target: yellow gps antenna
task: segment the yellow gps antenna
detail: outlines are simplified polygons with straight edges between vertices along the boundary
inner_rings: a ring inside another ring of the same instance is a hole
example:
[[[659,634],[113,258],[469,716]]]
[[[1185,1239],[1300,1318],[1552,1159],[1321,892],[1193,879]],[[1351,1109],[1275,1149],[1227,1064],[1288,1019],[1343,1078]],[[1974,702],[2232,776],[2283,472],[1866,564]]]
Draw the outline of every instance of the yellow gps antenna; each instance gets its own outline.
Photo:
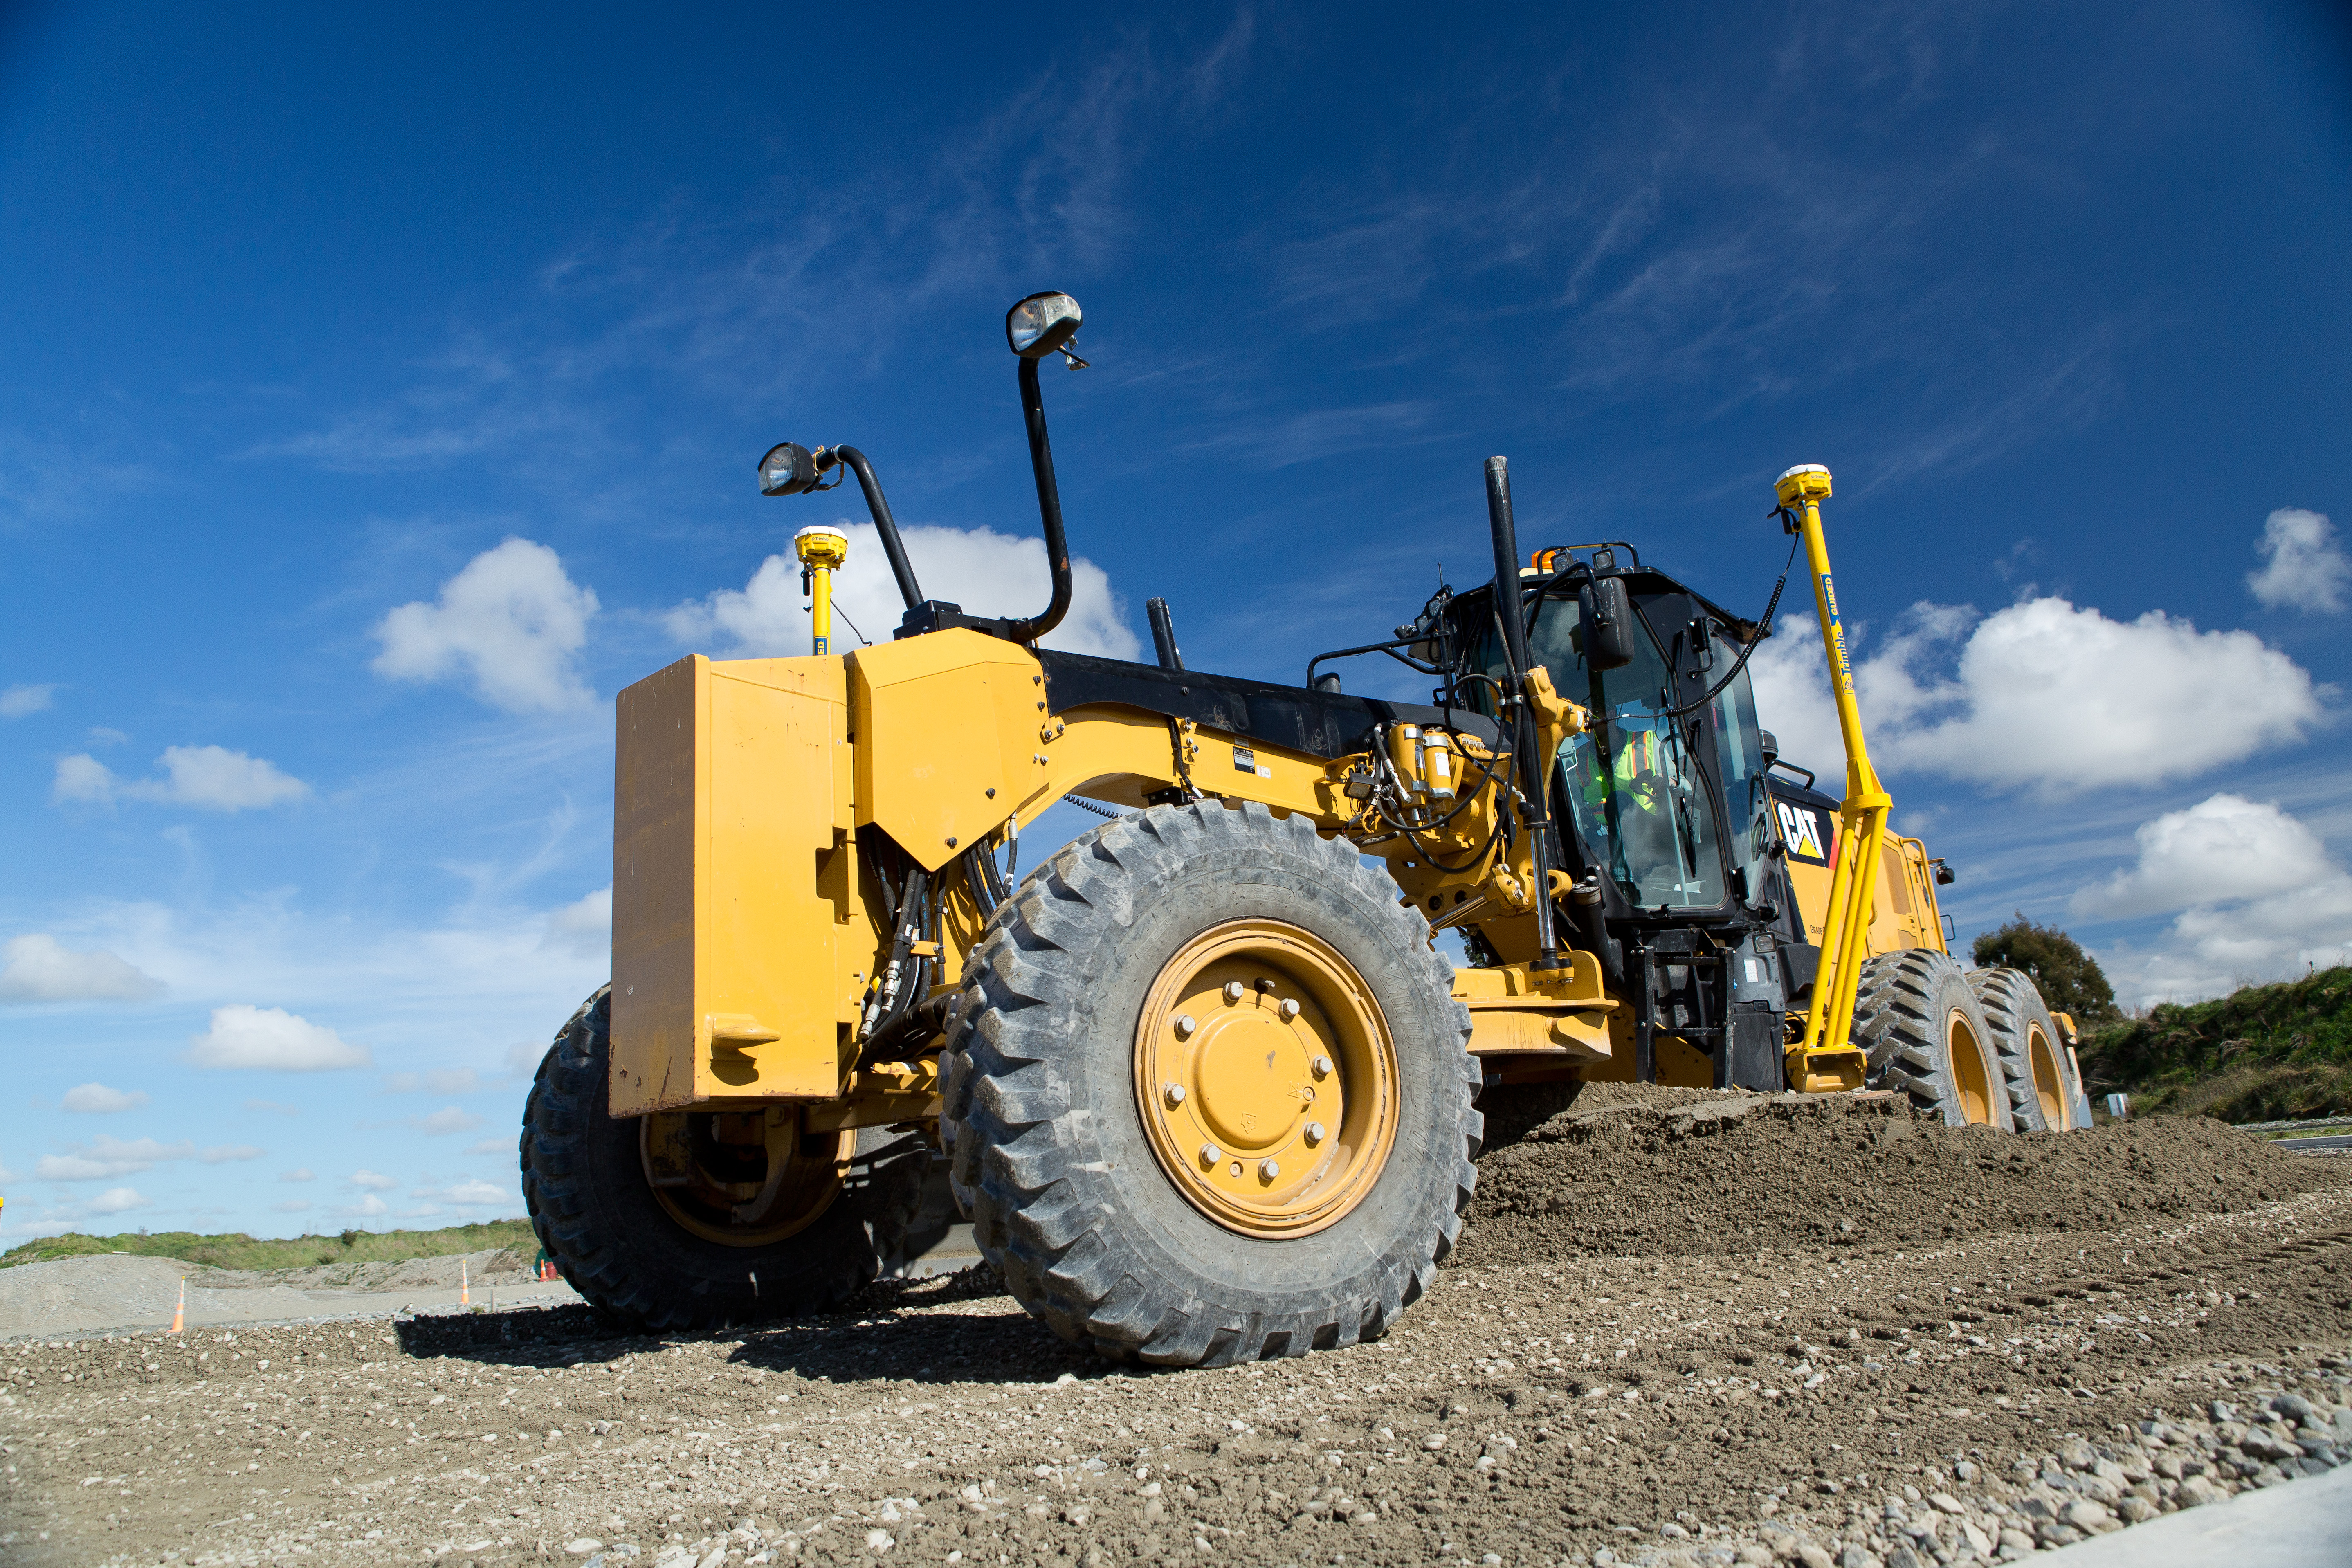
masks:
[[[1841,828],[1824,924],[1821,969],[1829,978],[1815,984],[1801,1041],[1789,1047],[1791,1086],[1806,1093],[1860,1089],[1866,1070],[1866,1058],[1851,1041],[1852,1021],[1873,911],[1884,831],[1891,803],[1868,757],[1857,705],[1851,660],[1843,634],[1820,514],[1820,501],[1832,496],[1831,474],[1824,466],[1812,464],[1792,467],[1779,477],[1775,488],[1790,531],[1800,533],[1808,554],[1831,685],[1846,756],[1846,793],[1840,810]]]
[[[814,525],[800,530],[793,539],[796,555],[803,565],[803,590],[811,595],[814,655],[829,655],[832,615],[832,573],[845,564],[848,540],[844,530],[825,525]]]

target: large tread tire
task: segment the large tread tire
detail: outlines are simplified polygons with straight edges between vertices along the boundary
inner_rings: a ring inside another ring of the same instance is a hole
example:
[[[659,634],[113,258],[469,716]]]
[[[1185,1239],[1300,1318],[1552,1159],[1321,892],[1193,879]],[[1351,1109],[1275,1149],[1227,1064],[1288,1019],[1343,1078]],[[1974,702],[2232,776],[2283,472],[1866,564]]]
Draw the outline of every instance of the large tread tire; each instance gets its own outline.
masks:
[[[2084,1094],[2057,1026],[2031,976],[2015,969],[1999,967],[1968,972],[1968,979],[1983,1009],[2006,1078],[2014,1122],[2018,1131],[2071,1131],[2085,1124],[2076,1113]]]
[[[876,1131],[859,1137],[857,1163],[839,1196],[806,1229],[761,1247],[734,1247],[698,1237],[677,1224],[657,1200],[644,1173],[637,1119],[608,1114],[610,985],[594,993],[567,1022],[543,1058],[525,1107],[520,1144],[521,1186],[534,1232],[565,1279],[595,1308],[631,1329],[660,1332],[717,1329],[835,1306],[876,1278],[886,1258],[894,1258],[915,1213],[929,1147]]]
[[[1000,909],[969,964],[949,1031],[942,1111],[956,1190],[972,1215],[978,1244],[1020,1302],[1063,1338],[1116,1361],[1213,1366],[1376,1339],[1428,1288],[1456,1239],[1475,1186],[1482,1121],[1473,1104],[1481,1076],[1466,1047],[1471,1021],[1418,913],[1399,906],[1392,882],[1366,868],[1352,847],[1321,839],[1307,818],[1210,803],[1154,808],[1104,826],[1066,846]],[[1395,1142],[1375,1183],[1355,1207],[1320,1231],[1279,1240],[1249,1237],[1219,1225],[1185,1199],[1156,1160],[1134,1100],[1133,1050],[1144,997],[1159,972],[1187,942],[1224,921],[1286,921],[1344,952],[1377,1002],[1396,1046],[1400,1115]]]
[[[1854,1009],[1853,1037],[1868,1055],[1867,1087],[1901,1092],[1917,1111],[1937,1116],[1948,1125],[1984,1124],[2007,1132],[2014,1127],[2006,1079],[1991,1040],[1991,1028],[1963,970],[1947,952],[1917,947],[1876,956],[1864,963]],[[1955,1052],[1972,1049],[1975,1061],[1955,1060]]]

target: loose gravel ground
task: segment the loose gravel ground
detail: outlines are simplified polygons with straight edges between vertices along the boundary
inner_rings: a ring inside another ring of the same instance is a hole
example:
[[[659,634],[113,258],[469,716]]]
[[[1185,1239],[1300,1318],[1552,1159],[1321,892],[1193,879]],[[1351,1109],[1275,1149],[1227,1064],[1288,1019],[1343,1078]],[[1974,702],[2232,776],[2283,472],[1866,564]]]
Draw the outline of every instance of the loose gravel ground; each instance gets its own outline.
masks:
[[[2338,1463],[2352,1436],[2352,1163],[2282,1154],[2227,1131],[2181,1121],[2021,1140],[1940,1128],[1877,1104],[1599,1090],[1483,1163],[1481,1205],[1458,1259],[1385,1341],[1344,1351],[1207,1373],[1109,1367],[1069,1352],[975,1275],[876,1289],[856,1312],[691,1339],[616,1338],[584,1308],[0,1344],[0,1560],[12,1563],[584,1563],[604,1568],[797,1563],[1797,1563],[1864,1568],[2005,1559]]]
[[[566,1284],[532,1279],[513,1252],[494,1250],[397,1262],[379,1261],[272,1271],[226,1271],[155,1257],[102,1254],[0,1268],[0,1339],[165,1328],[174,1316],[184,1281],[186,1322],[194,1327],[389,1315],[396,1309],[421,1311],[454,1310],[467,1295],[487,1305],[579,1300]]]

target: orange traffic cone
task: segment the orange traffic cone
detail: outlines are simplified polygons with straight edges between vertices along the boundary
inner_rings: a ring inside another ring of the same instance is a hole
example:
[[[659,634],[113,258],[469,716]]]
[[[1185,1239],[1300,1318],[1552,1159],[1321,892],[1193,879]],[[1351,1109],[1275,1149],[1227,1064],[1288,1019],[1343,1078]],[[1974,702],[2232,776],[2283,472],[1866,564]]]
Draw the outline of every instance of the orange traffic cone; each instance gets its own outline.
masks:
[[[178,1301],[172,1324],[167,1332],[176,1334],[184,1331],[185,1301],[185,1281],[184,1277],[181,1284]]]
[[[466,1262],[461,1258],[461,1305],[470,1305],[469,1279]]]

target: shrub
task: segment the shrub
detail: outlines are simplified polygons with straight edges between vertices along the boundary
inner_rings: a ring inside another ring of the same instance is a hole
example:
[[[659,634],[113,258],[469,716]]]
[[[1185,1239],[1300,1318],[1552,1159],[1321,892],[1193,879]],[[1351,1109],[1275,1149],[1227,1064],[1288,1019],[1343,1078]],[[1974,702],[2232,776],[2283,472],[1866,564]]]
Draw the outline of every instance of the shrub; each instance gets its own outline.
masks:
[[[2044,1000],[2053,1010],[2069,1013],[2085,1031],[2118,1018],[2113,990],[2098,963],[2065,931],[2054,926],[2036,923],[2020,912],[2010,923],[1977,936],[1970,953],[1978,967],[2006,967],[2020,970],[2032,977]]]

